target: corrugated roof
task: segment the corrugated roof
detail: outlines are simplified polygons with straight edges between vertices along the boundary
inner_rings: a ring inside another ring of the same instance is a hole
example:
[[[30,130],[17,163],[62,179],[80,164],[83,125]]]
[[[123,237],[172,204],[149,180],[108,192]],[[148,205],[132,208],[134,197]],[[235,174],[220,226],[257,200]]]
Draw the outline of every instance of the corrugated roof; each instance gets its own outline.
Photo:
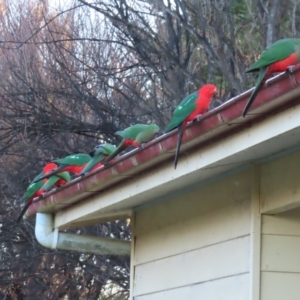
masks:
[[[281,74],[269,80],[266,87],[259,93],[246,118],[241,117],[242,112],[251,92],[251,89],[238,96],[231,99],[222,105],[213,110],[206,113],[200,121],[189,124],[184,134],[181,153],[190,152],[205,146],[219,138],[230,135],[234,132],[242,130],[260,119],[269,118],[278,111],[284,110],[299,101],[300,91],[300,67],[296,66],[291,72]],[[154,169],[163,163],[168,163],[170,167],[170,171],[175,172],[173,165],[174,153],[177,142],[177,131],[175,130],[163,135],[148,143],[144,149],[136,149],[124,155],[117,159],[112,163],[93,172],[84,177],[76,179],[55,191],[50,192],[43,197],[35,200],[26,213],[26,217],[32,217],[38,212],[54,212],[62,210],[75,203],[87,200],[96,194],[101,194],[119,183],[130,182],[132,176],[137,176],[143,172]],[[180,166],[180,157],[179,162],[178,169]]]

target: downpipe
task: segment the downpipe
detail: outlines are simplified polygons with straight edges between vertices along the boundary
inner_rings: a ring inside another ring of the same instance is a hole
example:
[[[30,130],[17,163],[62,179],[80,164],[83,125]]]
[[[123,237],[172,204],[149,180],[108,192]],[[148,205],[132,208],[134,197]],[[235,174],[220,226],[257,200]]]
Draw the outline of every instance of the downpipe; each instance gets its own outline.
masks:
[[[53,218],[52,214],[41,213],[37,213],[36,216],[35,234],[36,238],[40,244],[47,248],[56,249],[61,249],[75,251],[92,253],[102,255],[108,255],[129,256],[131,249],[131,242],[129,241],[107,238],[63,233],[59,232],[57,228],[53,229]]]

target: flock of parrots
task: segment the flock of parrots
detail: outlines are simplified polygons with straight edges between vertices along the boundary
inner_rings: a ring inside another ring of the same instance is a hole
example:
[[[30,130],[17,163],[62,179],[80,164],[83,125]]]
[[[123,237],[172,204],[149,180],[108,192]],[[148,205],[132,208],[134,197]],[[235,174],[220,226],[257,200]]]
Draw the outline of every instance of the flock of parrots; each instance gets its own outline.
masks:
[[[136,124],[122,131],[115,132],[123,138],[118,148],[110,144],[101,144],[95,147],[93,151],[89,154],[82,153],[70,155],[63,158],[54,160],[44,166],[42,172],[35,177],[20,200],[25,205],[16,221],[19,222],[34,199],[54,187],[59,187],[71,181],[71,176],[81,176],[97,169],[104,165],[106,165],[125,149],[132,146],[139,147],[153,139],[159,132],[160,128],[155,124]],[[256,96],[268,78],[275,73],[282,72],[288,70],[290,66],[297,65],[300,61],[300,39],[289,38],[280,40],[273,44],[263,52],[257,62],[250,66],[246,71],[246,73],[259,71],[259,76],[256,84],[242,114],[245,117]],[[184,98],[174,111],[172,120],[164,131],[169,132],[177,128],[178,132],[177,146],[174,163],[176,169],[183,134],[187,123],[199,118],[208,108],[213,97],[217,92],[216,86],[212,84],[206,84],[197,91]]]

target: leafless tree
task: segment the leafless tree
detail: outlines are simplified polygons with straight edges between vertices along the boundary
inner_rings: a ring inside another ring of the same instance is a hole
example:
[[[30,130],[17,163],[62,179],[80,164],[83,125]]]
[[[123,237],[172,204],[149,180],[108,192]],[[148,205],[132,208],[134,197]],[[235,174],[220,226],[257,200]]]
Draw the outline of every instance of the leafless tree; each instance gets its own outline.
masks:
[[[111,282],[121,288],[116,298],[123,299],[128,293],[129,259],[98,256],[47,250],[37,244],[33,235],[33,222],[24,222],[18,228],[13,222],[19,210],[18,199],[30,181],[48,160],[78,151],[89,152],[95,145],[104,141],[117,142],[114,131],[138,122],[155,122],[163,129],[171,117],[172,111],[182,98],[207,82],[217,84],[220,94],[219,104],[251,87],[254,81],[253,77],[244,75],[245,68],[256,60],[260,52],[279,38],[296,37],[300,20],[298,0],[286,0],[283,8],[281,1],[243,0],[166,0],[137,1],[121,0],[89,1],[79,0],[62,9],[56,8],[48,1],[13,1],[0,2],[0,161],[2,165],[0,172],[1,211],[0,218],[1,244],[0,277],[0,299],[30,299],[39,297],[43,299],[62,299],[67,296],[71,299],[98,299],[104,286]],[[130,227],[124,220],[81,229],[76,233],[108,236],[112,234],[121,238],[130,239]]]

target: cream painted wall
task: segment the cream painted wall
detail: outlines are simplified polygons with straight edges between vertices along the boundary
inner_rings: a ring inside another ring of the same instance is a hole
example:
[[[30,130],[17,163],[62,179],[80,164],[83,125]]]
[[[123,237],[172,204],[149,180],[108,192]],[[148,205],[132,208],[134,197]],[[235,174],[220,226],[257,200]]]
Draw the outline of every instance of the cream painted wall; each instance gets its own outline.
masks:
[[[299,207],[300,205],[300,174],[299,169],[300,151],[298,151],[268,162],[261,165],[261,184],[260,182],[261,189],[260,193],[261,203],[261,213],[266,214],[276,214]]]
[[[300,210],[299,208],[274,216],[263,215],[262,220],[262,243],[261,266],[261,300],[278,300],[287,299],[300,300]]]
[[[297,162],[300,161],[300,152],[295,152],[217,181],[160,203],[153,204],[135,213],[133,223],[132,264],[131,282],[132,299],[137,300],[183,299],[226,300],[290,300],[300,300],[300,174]]]
[[[134,243],[132,261],[132,276],[133,300],[180,299],[195,299],[216,300],[223,299],[238,300],[249,299],[250,240],[250,208],[251,186],[251,170],[228,177],[195,190],[188,193],[154,205],[137,212],[134,219]]]

